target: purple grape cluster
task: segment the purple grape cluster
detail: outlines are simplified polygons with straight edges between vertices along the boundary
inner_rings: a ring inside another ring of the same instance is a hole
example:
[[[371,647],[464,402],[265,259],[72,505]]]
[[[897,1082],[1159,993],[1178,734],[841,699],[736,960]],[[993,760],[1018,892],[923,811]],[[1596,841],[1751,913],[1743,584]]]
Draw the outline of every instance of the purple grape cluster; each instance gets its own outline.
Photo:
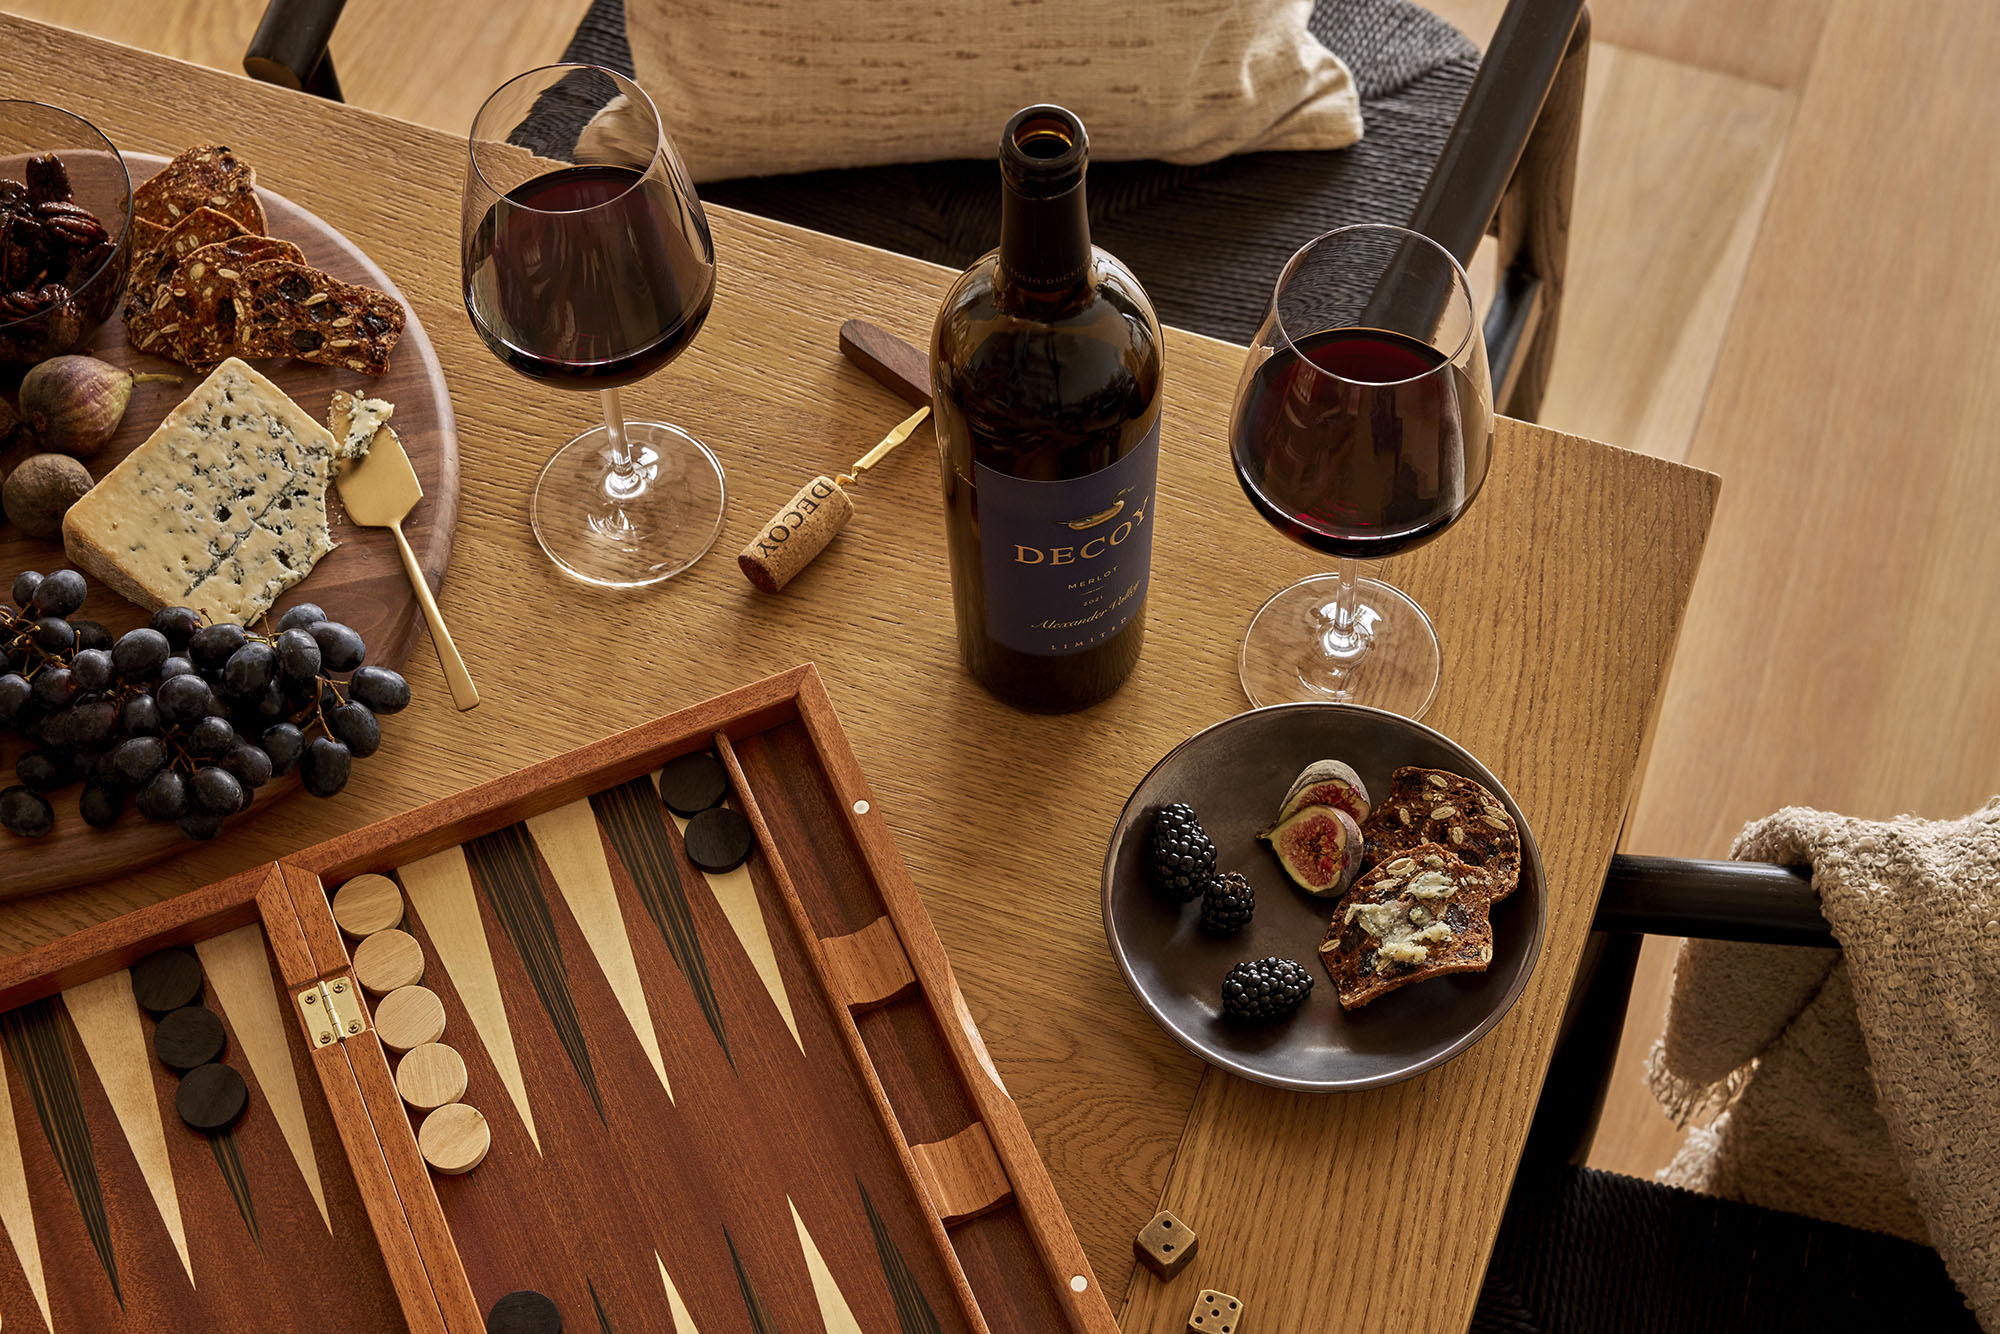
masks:
[[[401,674],[364,663],[367,648],[359,634],[310,603],[293,606],[264,634],[226,623],[210,623],[185,606],[163,609],[145,626],[114,638],[99,623],[77,617],[89,592],[82,574],[66,568],[47,575],[26,571],[13,580],[11,607],[0,603],[0,733],[17,732],[31,744],[15,763],[16,784],[0,790],[0,828],[30,839],[51,833],[57,816],[49,795],[81,782],[78,812],[94,828],[119,821],[129,801],[147,819],[175,823],[189,839],[208,840],[272,778],[299,771],[307,792],[329,798],[346,787],[353,759],[371,756],[381,744],[379,718],[407,707],[411,693]]]

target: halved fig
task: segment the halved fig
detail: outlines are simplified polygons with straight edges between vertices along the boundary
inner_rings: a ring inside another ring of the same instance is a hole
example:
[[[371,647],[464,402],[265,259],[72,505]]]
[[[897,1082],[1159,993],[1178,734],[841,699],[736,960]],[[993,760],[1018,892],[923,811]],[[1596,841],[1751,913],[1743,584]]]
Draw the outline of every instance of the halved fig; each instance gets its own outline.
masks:
[[[1317,761],[1307,766],[1295,780],[1282,803],[1273,828],[1307,806],[1329,806],[1346,812],[1357,826],[1366,821],[1371,809],[1370,797],[1359,775],[1344,762],[1329,759]]]
[[[1284,870],[1297,885],[1315,896],[1331,897],[1340,895],[1356,878],[1363,859],[1363,840],[1357,823],[1343,808],[1316,805],[1300,808],[1260,837],[1271,844]]]

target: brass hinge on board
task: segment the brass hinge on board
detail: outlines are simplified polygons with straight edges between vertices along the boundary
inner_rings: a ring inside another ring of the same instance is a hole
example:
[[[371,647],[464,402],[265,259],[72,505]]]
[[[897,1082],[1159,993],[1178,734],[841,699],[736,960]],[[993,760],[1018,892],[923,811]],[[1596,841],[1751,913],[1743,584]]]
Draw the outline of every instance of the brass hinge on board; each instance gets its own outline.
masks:
[[[313,1046],[319,1048],[356,1036],[366,1031],[367,1022],[352,978],[337,978],[330,981],[318,983],[298,993],[297,1000]]]

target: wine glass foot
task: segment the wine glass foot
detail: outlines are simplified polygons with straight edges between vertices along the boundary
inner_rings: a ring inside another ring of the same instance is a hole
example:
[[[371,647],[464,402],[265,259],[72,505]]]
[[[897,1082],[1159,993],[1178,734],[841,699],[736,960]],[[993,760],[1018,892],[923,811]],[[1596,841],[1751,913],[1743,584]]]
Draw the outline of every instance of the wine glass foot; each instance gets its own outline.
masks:
[[[626,421],[626,445],[633,467],[622,473],[613,467],[607,432],[601,425],[573,438],[550,458],[539,477],[530,507],[535,538],[552,561],[574,579],[606,587],[631,588],[659,583],[688,569],[714,546],[725,520],[726,486],[721,465],[703,443],[678,427],[656,422]]]
[[[1354,622],[1349,633],[1338,633],[1331,614],[1341,584],[1336,574],[1310,577],[1279,591],[1256,614],[1245,633],[1239,660],[1241,684],[1252,706],[1299,702],[1343,702],[1371,706],[1419,720],[1434,702],[1440,677],[1440,649],[1435,631],[1420,605],[1394,586],[1373,578],[1358,579]]]

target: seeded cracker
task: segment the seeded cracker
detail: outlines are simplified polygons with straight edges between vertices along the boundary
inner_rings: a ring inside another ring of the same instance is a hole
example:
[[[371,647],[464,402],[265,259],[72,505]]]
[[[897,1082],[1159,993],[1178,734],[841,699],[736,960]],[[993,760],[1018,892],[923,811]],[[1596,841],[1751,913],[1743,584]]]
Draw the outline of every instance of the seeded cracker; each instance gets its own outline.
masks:
[[[234,352],[236,340],[236,296],[241,273],[257,262],[271,259],[303,264],[304,256],[296,245],[276,238],[241,236],[199,248],[183,258],[166,284],[167,308],[174,311],[178,326],[171,338],[172,350],[164,353],[194,368],[206,369]]]
[[[295,263],[267,260],[244,270],[237,295],[237,353],[246,357],[290,356],[376,375],[382,375],[406,321],[400,304],[378,290],[341,281],[323,272]]]
[[[1373,868],[1341,899],[1319,950],[1344,1009],[1353,1010],[1407,984],[1453,973],[1485,971],[1492,959],[1493,939],[1489,915],[1492,881],[1487,871],[1464,864],[1440,844],[1416,845]]]
[[[193,212],[206,206],[232,218],[253,235],[267,232],[266,216],[256,194],[254,169],[225,146],[197,143],[176,156],[159,173],[133,191],[133,219],[169,228]]]
[[[180,314],[172,304],[170,286],[182,258],[205,246],[245,235],[240,223],[216,211],[204,208],[193,211],[168,231],[147,236],[142,248],[135,251],[128,280],[125,312],[128,342],[139,350],[172,357]]]
[[[1504,806],[1482,784],[1448,771],[1408,766],[1394,770],[1388,793],[1376,803],[1363,827],[1367,863],[1372,867],[1422,843],[1439,843],[1462,861],[1493,873],[1493,901],[1503,900],[1517,888],[1521,864],[1521,844],[1518,829]]]

